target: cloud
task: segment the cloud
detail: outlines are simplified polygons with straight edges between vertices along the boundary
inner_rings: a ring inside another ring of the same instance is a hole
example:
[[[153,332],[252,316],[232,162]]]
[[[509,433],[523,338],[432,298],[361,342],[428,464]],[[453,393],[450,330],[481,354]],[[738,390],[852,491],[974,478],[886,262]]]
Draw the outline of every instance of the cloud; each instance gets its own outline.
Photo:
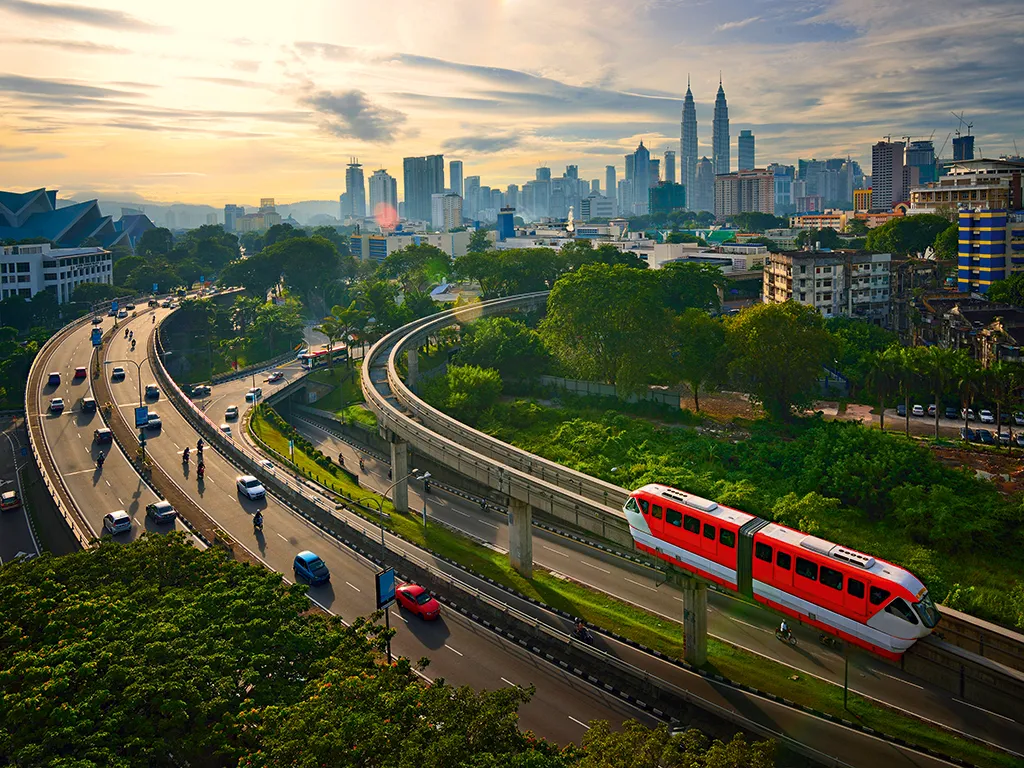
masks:
[[[34,146],[20,147],[10,147],[0,146],[0,162],[33,162],[57,159],[63,159],[66,155],[56,152],[45,152]]]
[[[498,152],[516,147],[521,143],[520,137],[509,135],[503,136],[465,136],[446,140],[442,145],[442,149],[447,152],[490,153]]]
[[[344,138],[352,138],[370,142],[393,142],[397,137],[400,129],[406,121],[407,117],[405,113],[375,104],[360,90],[352,89],[345,91],[316,91],[302,98],[301,103],[314,109],[321,117],[323,128],[333,135]]]
[[[13,44],[53,48],[88,53],[113,54],[126,54],[132,52],[128,49],[116,46],[97,43],[90,41],[31,38],[12,40]]]
[[[266,88],[266,84],[247,79],[222,77],[189,77],[186,79],[231,87],[250,88]]]
[[[30,95],[40,98],[69,98],[102,99],[129,96],[137,96],[142,94],[127,91],[82,84],[74,82],[37,78],[11,74],[5,75],[0,74],[0,92],[5,91]]]
[[[69,21],[97,27],[120,30],[159,31],[163,28],[119,11],[78,5],[62,4],[47,4],[22,0],[0,0],[0,10],[6,10],[12,13],[34,19]]]
[[[748,26],[748,25],[761,20],[762,16],[753,16],[737,21],[723,23],[716,26],[714,31],[718,32],[727,31],[732,29],[736,29]]]

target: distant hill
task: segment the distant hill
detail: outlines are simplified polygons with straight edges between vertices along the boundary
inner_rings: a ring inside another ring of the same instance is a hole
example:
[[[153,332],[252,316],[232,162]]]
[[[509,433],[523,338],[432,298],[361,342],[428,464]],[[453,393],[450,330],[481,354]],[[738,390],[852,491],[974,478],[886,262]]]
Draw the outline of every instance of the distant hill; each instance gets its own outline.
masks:
[[[205,205],[158,202],[140,199],[120,201],[99,198],[98,203],[103,214],[119,218],[123,209],[142,210],[159,226],[175,229],[192,229],[208,223],[208,216],[215,215],[217,224],[224,224],[223,209]],[[311,200],[287,204],[277,204],[276,209],[286,220],[290,215],[303,226],[312,226],[340,224],[338,217],[340,213],[338,201]],[[96,198],[84,194],[72,199],[58,199],[58,207]],[[258,205],[245,205],[246,212],[258,211]]]

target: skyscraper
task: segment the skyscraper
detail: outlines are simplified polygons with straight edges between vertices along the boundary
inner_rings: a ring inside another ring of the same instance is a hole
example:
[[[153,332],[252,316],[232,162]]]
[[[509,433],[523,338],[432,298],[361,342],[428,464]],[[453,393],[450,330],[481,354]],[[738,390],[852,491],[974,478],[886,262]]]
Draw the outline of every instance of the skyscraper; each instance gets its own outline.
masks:
[[[905,146],[903,142],[880,141],[872,147],[872,208],[882,211],[890,211],[894,203],[905,200],[906,192],[904,185],[904,152]]]
[[[551,181],[551,171],[550,167],[538,167],[536,170],[536,174],[535,179],[538,181]]]
[[[463,196],[463,162],[454,160],[449,162],[449,186],[453,194]]]
[[[357,158],[352,157],[346,169],[346,210],[343,211],[344,217],[364,218],[366,214],[366,194],[364,178],[362,167]]]
[[[649,187],[655,186],[661,179],[661,161],[657,158],[651,158],[649,161]]]
[[[650,153],[641,140],[632,156],[633,160],[633,184],[632,215],[646,215],[648,208],[648,190],[651,185]]]
[[[712,162],[715,175],[730,173],[730,140],[728,108],[724,91],[720,78],[720,84],[715,101],[713,122],[712,153]]]
[[[695,106],[688,78],[688,85],[683,108],[681,127],[680,181],[686,188],[686,193],[692,210],[698,210],[695,206],[695,182],[698,158],[697,124]]]
[[[751,130],[742,130],[738,138],[738,171],[751,170],[755,168],[755,137]]]
[[[712,162],[705,155],[697,165],[694,183],[694,195],[687,194],[690,210],[697,212],[704,211],[712,212],[714,208],[714,180],[715,176]]]
[[[593,193],[600,194],[601,190],[601,184],[600,179],[592,179],[590,183],[590,192]]]
[[[663,171],[663,180],[668,183],[676,183],[676,151],[668,150],[664,152]]]
[[[240,206],[232,204],[228,204],[224,206],[224,230],[227,232],[234,232],[236,227],[236,220],[245,215],[244,206]]]
[[[465,178],[465,191],[463,212],[468,218],[474,218],[479,207],[479,200],[480,176],[470,176]]]
[[[397,215],[398,202],[397,197],[397,181],[384,169],[379,169],[371,175],[369,182],[369,212],[371,216],[381,218],[382,213],[391,216]]]
[[[605,184],[606,196],[612,199],[616,198],[617,191],[616,174],[616,169],[614,165],[607,165],[606,168]]]
[[[506,187],[505,198],[506,206],[513,209],[517,208],[519,203],[519,187],[515,184],[510,184]]]
[[[424,157],[409,157],[403,159],[405,214],[406,219],[430,221],[431,217],[431,195],[444,192],[444,164],[443,155],[433,155]]]

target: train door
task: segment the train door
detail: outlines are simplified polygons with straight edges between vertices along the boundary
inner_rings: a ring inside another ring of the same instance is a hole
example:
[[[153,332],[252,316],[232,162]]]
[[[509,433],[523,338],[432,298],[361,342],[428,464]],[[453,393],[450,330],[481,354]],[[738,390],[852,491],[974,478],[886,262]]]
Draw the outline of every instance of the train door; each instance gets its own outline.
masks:
[[[753,595],[752,582],[755,577],[764,580],[765,561],[770,568],[772,558],[771,547],[765,544],[757,543],[762,548],[759,559],[754,557],[755,544],[754,539],[754,534],[769,523],[761,518],[754,518],[743,525],[739,530],[736,552],[737,588],[740,593],[749,597]],[[766,546],[767,552],[763,551]]]
[[[844,599],[844,606],[848,613],[859,621],[863,622],[867,614],[867,588],[865,580],[852,576],[848,576],[846,580]]]

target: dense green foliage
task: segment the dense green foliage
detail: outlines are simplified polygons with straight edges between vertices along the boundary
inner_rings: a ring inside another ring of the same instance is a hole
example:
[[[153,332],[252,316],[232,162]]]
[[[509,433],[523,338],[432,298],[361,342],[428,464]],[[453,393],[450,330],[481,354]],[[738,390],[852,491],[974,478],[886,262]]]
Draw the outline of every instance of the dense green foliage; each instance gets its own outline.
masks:
[[[725,327],[723,323],[698,309],[687,309],[676,321],[671,351],[666,359],[668,380],[685,383],[693,394],[695,412],[700,410],[699,396],[701,391],[714,388],[726,379],[728,357],[726,343]]]
[[[872,323],[845,316],[837,316],[825,319],[825,327],[836,339],[835,365],[849,380],[854,393],[862,388],[866,382],[871,365],[872,356],[897,342],[896,334]]]
[[[151,291],[153,284],[157,284],[160,291],[165,292],[181,286],[189,287],[202,276],[210,279],[232,260],[238,258],[238,238],[218,225],[206,225],[187,232],[176,240],[170,231],[164,228],[158,228],[145,232],[138,242],[135,255],[127,255],[114,262],[114,283],[142,292]]]
[[[841,247],[842,243],[836,230],[829,227],[819,229],[809,229],[803,230],[796,236],[796,245],[798,249],[806,246],[826,248],[832,249]]]
[[[524,322],[506,317],[482,318],[465,327],[462,332],[461,346],[458,355],[459,363],[497,370],[504,381],[519,382],[533,380],[545,371],[551,361],[538,332],[528,327]]]
[[[423,396],[427,401],[463,422],[474,425],[497,404],[503,388],[501,377],[497,371],[473,365],[450,365],[444,375],[434,377],[424,382],[421,388]]]
[[[1009,304],[1016,306],[1024,306],[1024,272],[1015,272],[1005,279],[996,281],[991,285],[987,294],[988,299],[993,302]]]
[[[897,256],[905,256],[923,253],[930,246],[935,244],[937,236],[949,229],[950,223],[946,217],[933,214],[920,214],[894,218],[884,224],[868,231],[866,244],[867,249],[879,253],[889,252]]]
[[[763,232],[767,229],[787,228],[789,224],[787,217],[757,212],[745,212],[732,216],[732,223],[741,231],[746,232]]]

